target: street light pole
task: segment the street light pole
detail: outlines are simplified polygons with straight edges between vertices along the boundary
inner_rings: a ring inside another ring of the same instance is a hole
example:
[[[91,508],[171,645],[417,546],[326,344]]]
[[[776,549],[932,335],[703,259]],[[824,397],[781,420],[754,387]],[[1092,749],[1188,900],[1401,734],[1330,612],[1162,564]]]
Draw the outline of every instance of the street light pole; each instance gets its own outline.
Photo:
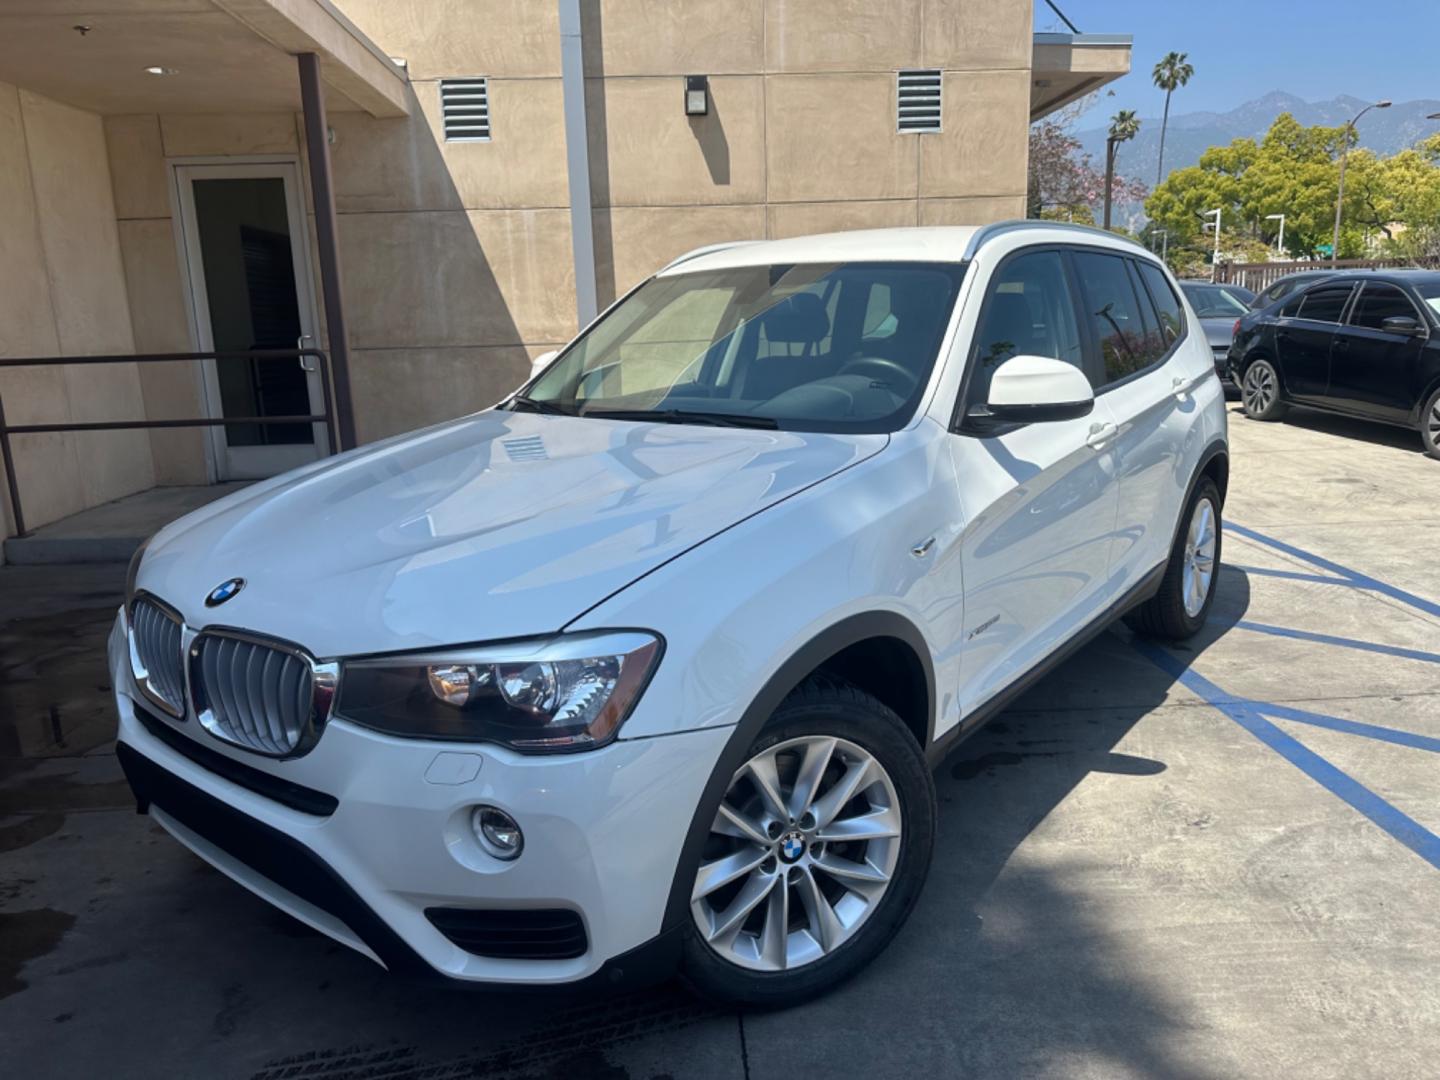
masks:
[[[1330,260],[1333,267],[1338,256],[1343,207],[1344,181],[1350,138],[1360,118],[1373,108],[1388,108],[1392,104],[1390,100],[1385,99],[1366,106],[1347,123],[1342,143],[1342,149],[1339,166],[1338,188],[1334,230]]]
[[[1214,217],[1214,226],[1215,233],[1214,252],[1212,258],[1211,282],[1215,281],[1217,277],[1220,248],[1221,223],[1223,207],[1202,213],[1202,217]]]
[[[1284,249],[1283,241],[1284,235],[1285,213],[1274,214],[1266,215],[1266,220],[1273,220],[1278,219],[1279,223],[1279,232],[1276,245],[1276,249],[1278,253],[1283,253]]]
[[[1168,253],[1168,229],[1157,229],[1152,231],[1152,237],[1159,236],[1161,240],[1161,248],[1162,262],[1166,262]]]

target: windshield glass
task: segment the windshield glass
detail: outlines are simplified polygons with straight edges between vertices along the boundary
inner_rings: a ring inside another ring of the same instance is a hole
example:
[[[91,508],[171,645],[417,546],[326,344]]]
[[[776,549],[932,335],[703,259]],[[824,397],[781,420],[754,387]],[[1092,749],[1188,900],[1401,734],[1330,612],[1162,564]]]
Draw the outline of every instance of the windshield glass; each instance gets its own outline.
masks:
[[[931,372],[964,271],[963,264],[849,263],[759,266],[666,275],[651,279],[629,296],[566,352],[510,406],[621,419],[632,414],[684,423],[725,423],[828,432],[895,431],[911,417]]]
[[[1419,294],[1434,315],[1440,318],[1440,280],[1421,282],[1416,287]]]
[[[1248,302],[1223,286],[1206,284],[1182,284],[1182,288],[1199,318],[1237,318],[1249,312]]]

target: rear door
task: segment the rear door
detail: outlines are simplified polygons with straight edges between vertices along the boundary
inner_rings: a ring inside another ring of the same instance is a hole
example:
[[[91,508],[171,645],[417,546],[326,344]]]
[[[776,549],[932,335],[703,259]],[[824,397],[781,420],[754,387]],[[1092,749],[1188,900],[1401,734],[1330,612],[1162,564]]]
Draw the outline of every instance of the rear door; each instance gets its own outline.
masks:
[[[1297,399],[1322,400],[1326,395],[1330,379],[1330,354],[1335,333],[1344,316],[1355,287],[1351,282],[1320,284],[1306,291],[1283,306],[1274,329],[1276,358],[1287,393]]]
[[[1187,337],[1183,306],[1166,275],[1157,265],[1118,253],[1078,249],[1071,255],[1084,299],[1083,315],[1099,370],[1094,379],[1098,402],[1103,403],[1118,426],[1116,449],[1119,486],[1118,523],[1111,556],[1109,591],[1116,600],[1167,557],[1177,516],[1177,459],[1193,417],[1194,401],[1185,391],[1193,380],[1207,375],[1211,367],[1210,350],[1197,326],[1192,342],[1199,360],[1196,370],[1182,372],[1170,361]]]
[[[1109,602],[1106,584],[1118,506],[1114,424],[1103,401],[1087,416],[1067,421],[993,427],[966,416],[987,401],[993,370],[1014,355],[1035,355],[1061,359],[1085,370],[1085,335],[1078,316],[1078,295],[1064,256],[1058,249],[1032,248],[1014,252],[1001,261],[986,284],[951,445],[967,525],[960,545],[966,600],[961,714],[967,714],[1021,677],[1102,612]]]
[[[1364,282],[1345,325],[1337,330],[1332,346],[1328,396],[1336,405],[1382,420],[1407,423],[1414,407],[1415,370],[1428,340],[1428,330],[1416,335],[1389,333],[1382,328],[1386,318],[1403,317],[1415,319],[1422,329],[1427,325],[1421,313],[1402,289],[1388,282]]]

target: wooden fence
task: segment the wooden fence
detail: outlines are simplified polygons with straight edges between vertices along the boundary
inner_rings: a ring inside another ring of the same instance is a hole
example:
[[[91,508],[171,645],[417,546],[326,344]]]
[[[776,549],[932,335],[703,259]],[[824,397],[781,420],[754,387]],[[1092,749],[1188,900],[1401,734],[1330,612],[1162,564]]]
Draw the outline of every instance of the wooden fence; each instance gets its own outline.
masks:
[[[1271,262],[1259,263],[1222,263],[1216,269],[1215,281],[1241,285],[1259,293],[1279,278],[1299,271],[1332,269],[1344,271],[1402,268],[1440,269],[1440,259],[1429,258],[1415,260],[1397,259],[1341,259],[1332,263],[1326,260]]]

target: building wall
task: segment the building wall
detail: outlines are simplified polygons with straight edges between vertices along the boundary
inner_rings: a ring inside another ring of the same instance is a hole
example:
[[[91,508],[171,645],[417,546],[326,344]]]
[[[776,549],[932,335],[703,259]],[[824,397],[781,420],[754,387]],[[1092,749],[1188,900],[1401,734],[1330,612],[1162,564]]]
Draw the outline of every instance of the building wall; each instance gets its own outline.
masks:
[[[878,226],[983,222],[1024,215],[1031,43],[1031,0],[583,0],[597,277],[602,305],[673,257],[703,243]],[[381,120],[353,111],[329,116],[358,437],[366,441],[488,406],[523,380],[532,357],[564,342],[576,331],[557,0],[342,0],[339,7],[373,42],[408,65],[412,116]],[[113,116],[106,121],[137,344],[147,350],[189,348],[164,172],[166,156],[301,151],[298,116]],[[438,97],[441,77],[489,76],[493,139],[485,143],[444,143]],[[895,70],[936,66],[944,71],[944,133],[919,136],[895,132]],[[161,482],[193,481],[201,453],[193,433],[153,436]],[[147,374],[146,403],[155,410],[199,408],[193,384],[170,373]],[[712,114],[698,120],[683,116],[681,75],[709,74]]]
[[[0,82],[0,357],[133,353],[134,343],[105,141],[100,117]],[[27,525],[31,528],[153,485],[155,475],[149,441],[143,431],[15,436],[13,442]],[[146,408],[136,364],[0,370],[0,389],[11,424],[144,418]],[[13,535],[13,520],[0,483],[0,534]]]

